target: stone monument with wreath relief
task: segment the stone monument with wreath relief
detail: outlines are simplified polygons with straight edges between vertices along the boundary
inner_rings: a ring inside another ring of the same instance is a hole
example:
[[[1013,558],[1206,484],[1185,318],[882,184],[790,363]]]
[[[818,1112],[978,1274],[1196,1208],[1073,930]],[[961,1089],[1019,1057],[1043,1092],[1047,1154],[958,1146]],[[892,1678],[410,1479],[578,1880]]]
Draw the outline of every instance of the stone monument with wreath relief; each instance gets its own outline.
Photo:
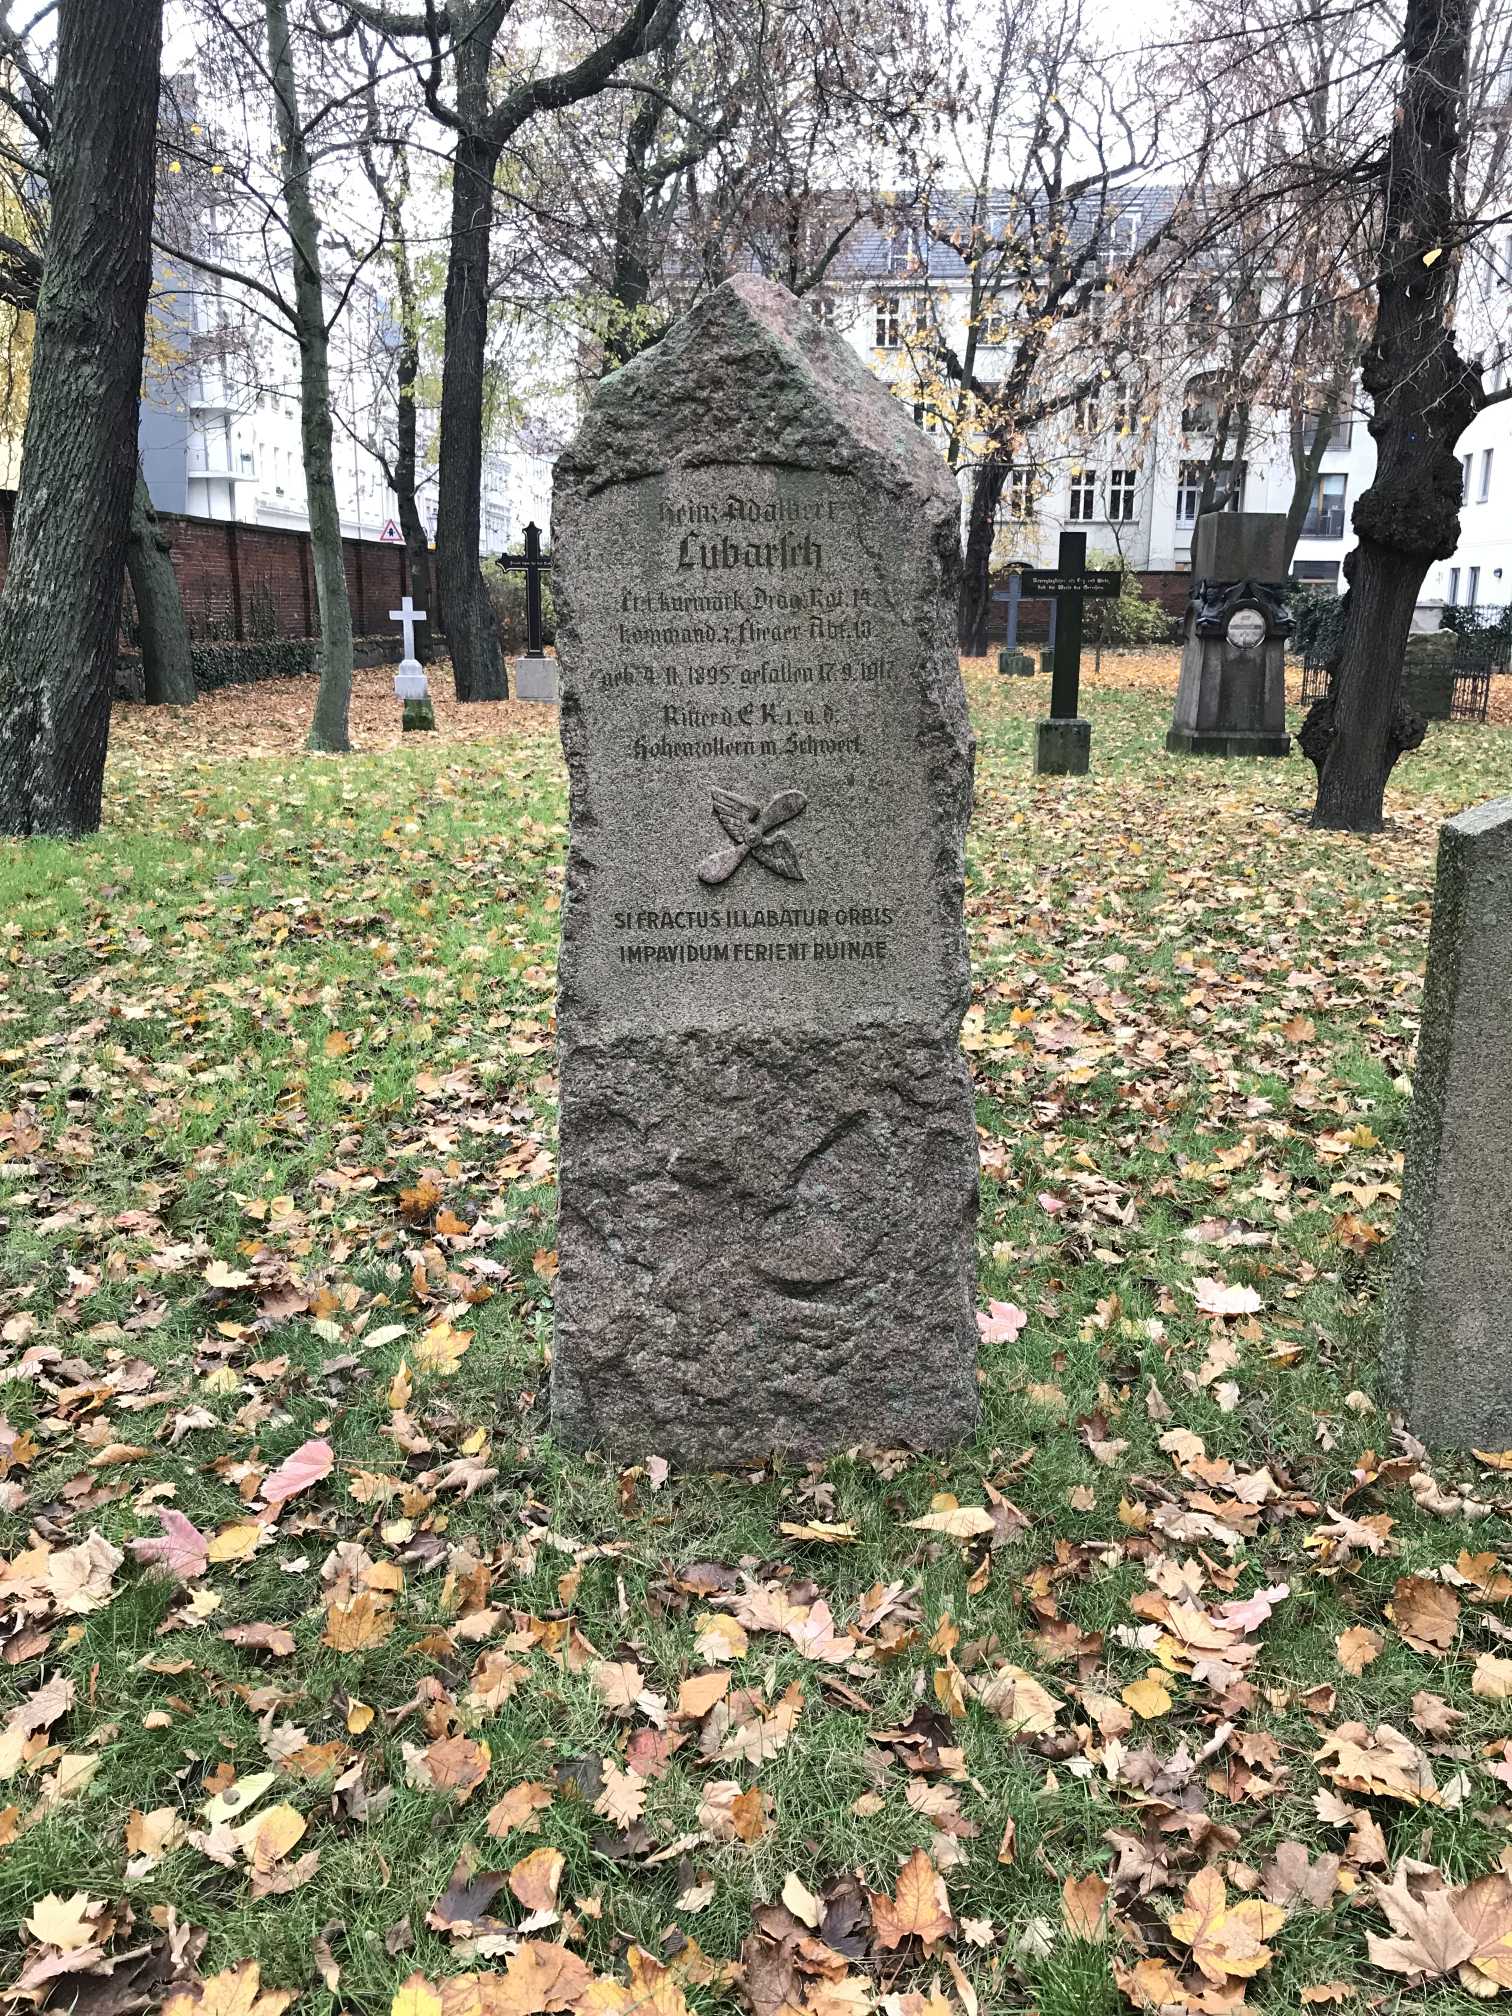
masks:
[[[1219,512],[1205,514],[1197,521],[1192,552],[1192,592],[1186,616],[1179,688],[1165,748],[1175,753],[1227,756],[1286,756],[1291,746],[1285,723],[1284,650],[1293,623],[1286,607],[1286,520],[1283,514]]]

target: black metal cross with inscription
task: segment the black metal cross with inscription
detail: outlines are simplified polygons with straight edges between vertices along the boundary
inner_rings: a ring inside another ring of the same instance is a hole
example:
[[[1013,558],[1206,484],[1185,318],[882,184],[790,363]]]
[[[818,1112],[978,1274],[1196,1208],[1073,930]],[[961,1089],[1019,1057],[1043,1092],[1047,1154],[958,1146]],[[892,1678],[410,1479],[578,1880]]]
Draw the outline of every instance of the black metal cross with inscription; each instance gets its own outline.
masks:
[[[551,567],[551,560],[541,554],[541,529],[532,521],[525,527],[523,555],[500,555],[497,563],[505,570],[523,570],[525,578],[527,630],[527,656],[544,657],[544,644],[541,589],[542,574]]]
[[[1055,569],[1028,568],[1022,575],[1022,596],[1055,598],[1055,620],[1050,713],[1053,720],[1073,720],[1078,716],[1084,597],[1117,598],[1122,584],[1117,570],[1087,570],[1086,563],[1087,534],[1064,531],[1060,534],[1058,564]]]

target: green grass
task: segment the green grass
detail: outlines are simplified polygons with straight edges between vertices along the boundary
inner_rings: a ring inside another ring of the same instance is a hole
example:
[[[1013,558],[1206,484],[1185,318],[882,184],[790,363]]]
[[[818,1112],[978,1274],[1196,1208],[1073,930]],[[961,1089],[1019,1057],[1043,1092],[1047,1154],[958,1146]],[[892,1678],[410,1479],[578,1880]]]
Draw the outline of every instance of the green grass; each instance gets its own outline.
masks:
[[[1434,1762],[1468,1787],[1453,1813],[1373,1800],[1392,1853],[1435,1860],[1456,1883],[1491,1870],[1508,1842],[1505,1789],[1482,1768],[1507,1735],[1506,1707],[1470,1692],[1474,1655],[1504,1647],[1469,1592],[1447,1657],[1414,1653],[1384,1616],[1397,1578],[1507,1546],[1504,1519],[1439,1516],[1416,1505],[1397,1453],[1372,1364],[1405,1123],[1437,821],[1512,784],[1512,733],[1445,728],[1397,774],[1389,833],[1369,842],[1310,832],[1305,765],[1175,762],[1159,752],[1168,700],[1106,684],[1089,694],[1096,775],[1062,783],[1028,776],[1031,695],[981,678],[972,687],[980,749],[968,897],[977,993],[967,1028],[983,1133],[981,1291],[1030,1312],[1020,1340],[984,1349],[982,1430],[958,1456],[724,1478],[625,1476],[555,1448],[543,1404],[554,1236],[552,987],[565,832],[562,766],[539,714],[501,713],[493,740],[435,739],[339,763],[288,756],[237,761],[202,705],[193,746],[161,750],[139,714],[117,735],[104,833],[81,847],[0,845],[0,1460],[15,1448],[4,1548],[156,1535],[163,1503],[212,1533],[246,1516],[241,1491],[312,1435],[332,1441],[338,1472],[285,1508],[274,1543],[201,1579],[214,1614],[184,1621],[184,1594],[127,1557],[102,1608],[43,1620],[46,1649],[0,1668],[0,1695],[19,1702],[57,1672],[78,1690],[53,1739],[100,1762],[87,1791],[37,1815],[54,1754],[23,1759],[0,1789],[20,1828],[0,1854],[0,1952],[45,1892],[129,1901],[140,1933],[169,1908],[205,1931],[204,1972],[250,1957],[310,2010],[382,2011],[412,1969],[437,1979],[469,1963],[426,1920],[463,1848],[500,1870],[543,1841],[562,1851],[574,1950],[611,1972],[631,1941],[665,1957],[669,1927],[729,1961],[794,1869],[815,1889],[846,1871],[891,1890],[902,1858],[941,1839],[906,1799],[909,1774],[870,1738],[935,1703],[933,1634],[948,1616],[962,1668],[1023,1665],[1067,1703],[1051,1740],[1015,1743],[975,1701],[953,1725],[965,1833],[945,1874],[955,1919],[990,1919],[988,1945],[956,1947],[986,2009],[1092,2016],[1123,2006],[1109,1963],[1156,1936],[1208,1849],[1168,1830],[1170,1879],[1141,1904],[1122,1890],[1111,1950],[1060,1932],[1060,1880],[1114,1867],[1115,1843],[1157,1819],[1134,1786],[1110,1780],[1076,1685],[1115,1697],[1155,1662],[1129,1635],[1159,1558],[1192,1564],[1207,1604],[1286,1583],[1241,1700],[1177,1674],[1172,1711],[1126,1739],[1195,1753],[1225,1722],[1275,1746],[1264,1798],[1192,1776],[1230,1879],[1289,1839],[1340,1852],[1347,1834],[1315,1813],[1319,1735],[1349,1719],[1409,1727],[1414,1692],[1437,1692],[1466,1717]],[[457,1630],[459,1586],[486,1587],[498,1641],[526,1618],[570,1618],[599,1659],[631,1658],[673,1706],[705,1604],[676,1574],[702,1560],[817,1584],[843,1626],[872,1587],[899,1582],[914,1626],[890,1657],[837,1673],[849,1700],[783,1638],[753,1634],[735,1684],[805,1696],[793,1740],[759,1767],[702,1764],[695,1730],[646,1796],[647,1847],[627,1855],[583,1800],[562,1791],[531,1834],[490,1841],[484,1819],[504,1789],[622,1745],[589,1672],[526,1649],[529,1682],[492,1714],[465,1705],[477,1645]],[[320,1864],[303,1886],[268,1900],[189,1844],[129,1881],[125,1830],[132,1809],[197,1812],[211,1789],[306,1742],[362,1759],[372,1817],[332,1809],[331,1774],[282,1778]],[[1469,2008],[1452,1983],[1420,1994],[1366,1961],[1363,1892],[1291,1918],[1248,1994],[1254,2010],[1294,2010],[1306,1985],[1346,1978],[1387,2007]],[[397,1630],[377,1649],[347,1656],[323,1646],[322,1565],[344,1544],[405,1569]],[[1278,1489],[1238,1543],[1159,1529],[1199,1494],[1159,1444],[1176,1427]],[[971,1593],[976,1555],[907,1528],[940,1490],[981,1505],[985,1478],[1032,1517]],[[710,1774],[761,1785],[774,1816],[762,1841],[647,1858],[690,1833]],[[489,1779],[465,1806],[409,1784],[403,1748],[462,1730],[491,1746]],[[472,1339],[455,1375],[418,1374],[408,1416],[431,1449],[409,1455],[393,1440],[388,1384],[445,1311]],[[1332,1555],[1314,1537],[1336,1509],[1394,1521],[1383,1553]],[[1257,1289],[1254,1321],[1212,1325],[1190,1293],[1202,1275]],[[238,1651],[219,1631],[250,1621],[287,1623],[298,1644],[290,1660]],[[472,1498],[415,1484],[465,1452],[498,1472]],[[1359,1621],[1381,1630],[1386,1650],[1356,1678],[1339,1668],[1334,1638]],[[1104,1637],[1084,1668],[1050,1661],[1042,1633],[1052,1619]],[[933,1965],[874,1954],[878,1990],[927,1990]],[[364,1470],[416,1487],[415,1510],[353,1497]],[[441,1235],[403,1199],[426,1179],[464,1232]],[[846,1547],[784,1538],[781,1520],[850,1521]],[[1437,1482],[1500,1501],[1495,1474],[1446,1460]],[[320,1985],[311,1943],[334,1920],[340,1989]],[[713,1900],[691,1915],[677,1900],[695,1871],[713,1877]],[[210,1288],[213,1259],[256,1275],[253,1288]],[[694,2007],[739,2007],[733,1987],[693,1985]],[[379,1711],[363,1734],[346,1733],[348,1695]],[[1054,1929],[1048,1952],[1019,1946],[1033,1919]],[[110,1443],[148,1453],[91,1468]],[[1105,1465],[1087,1441],[1128,1443]],[[1011,1815],[1016,1859],[995,1859]]]

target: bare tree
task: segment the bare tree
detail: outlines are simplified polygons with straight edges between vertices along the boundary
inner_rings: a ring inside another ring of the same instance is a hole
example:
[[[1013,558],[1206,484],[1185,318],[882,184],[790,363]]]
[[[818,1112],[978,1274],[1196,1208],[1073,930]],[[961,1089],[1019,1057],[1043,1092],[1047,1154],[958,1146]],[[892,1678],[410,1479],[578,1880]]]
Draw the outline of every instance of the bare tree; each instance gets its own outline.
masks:
[[[331,67],[328,42],[310,0],[294,0],[302,10],[296,21],[289,0],[195,0],[205,30],[197,60],[212,106],[195,166],[218,171],[215,205],[201,211],[194,242],[161,241],[163,250],[216,282],[233,283],[236,314],[260,317],[294,342],[299,364],[301,444],[321,640],[320,680],[309,738],[311,749],[339,754],[350,748],[348,722],[353,660],[353,635],[334,471],[330,354],[332,333],[363,270],[382,245],[382,224],[333,216],[316,174],[327,166],[349,167],[361,137],[362,83]],[[315,91],[306,95],[299,70],[302,56],[307,74],[319,63]],[[345,269],[339,282],[329,269],[332,253]],[[264,168],[270,150],[277,154],[271,179]]]
[[[971,476],[959,618],[960,648],[976,654],[986,649],[993,549],[1004,494],[1015,471],[1032,477],[1037,432],[1132,369],[1142,329],[1138,309],[1143,280],[1174,243],[1181,212],[1143,218],[1123,192],[1159,153],[1159,109],[1140,73],[1123,73],[1102,58],[1077,0],[994,0],[980,16],[951,5],[946,31],[958,44],[958,69],[976,80],[945,105],[938,187],[913,215],[895,210],[885,277],[879,281],[879,330],[901,346],[926,419],[944,429],[949,464]],[[965,272],[964,313],[957,315],[956,265]],[[946,280],[935,279],[935,251],[945,254]],[[898,328],[884,330],[883,316],[897,312]]]
[[[457,696],[463,701],[507,698],[507,679],[495,620],[479,566],[484,411],[492,246],[498,169],[505,148],[532,118],[590,99],[653,37],[657,8],[669,0],[639,0],[574,63],[521,75],[522,59],[506,65],[500,41],[515,12],[516,0],[429,0],[420,12],[367,0],[342,0],[350,15],[399,42],[418,38],[426,47],[425,87],[428,110],[455,138],[452,160],[452,209],[446,285],[437,532],[437,565]],[[496,94],[500,69],[515,72]]]
[[[148,284],[161,47],[161,0],[142,0],[125,10],[114,0],[60,0],[55,78],[48,85],[27,56],[22,121],[45,148],[48,195],[47,249],[38,297],[32,386],[23,447],[20,490],[0,611],[0,828],[14,834],[84,835],[99,827],[122,579],[136,462],[138,400]]]
[[[1467,216],[1464,158],[1472,139],[1462,122],[1471,86],[1472,0],[1407,0],[1395,108],[1379,173],[1382,192],[1374,328],[1361,368],[1377,455],[1375,478],[1354,507],[1355,547],[1344,563],[1349,584],[1340,645],[1328,694],[1310,712],[1299,739],[1319,773],[1314,825],[1368,833],[1380,827],[1387,779],[1400,756],[1421,741],[1425,725],[1400,697],[1405,650],[1417,598],[1429,565],[1452,554],[1458,544],[1462,473],[1454,452],[1460,434],[1488,397],[1480,368],[1460,354],[1453,329],[1453,306],[1463,253],[1485,221]]]

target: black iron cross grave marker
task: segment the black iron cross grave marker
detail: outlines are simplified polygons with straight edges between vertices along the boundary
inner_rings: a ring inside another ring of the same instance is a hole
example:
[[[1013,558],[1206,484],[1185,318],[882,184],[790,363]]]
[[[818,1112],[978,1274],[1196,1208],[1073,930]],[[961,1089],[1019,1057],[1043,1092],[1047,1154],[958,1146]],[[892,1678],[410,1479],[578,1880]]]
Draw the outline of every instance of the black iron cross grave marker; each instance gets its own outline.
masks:
[[[1085,597],[1115,598],[1121,590],[1118,571],[1086,569],[1086,533],[1064,531],[1060,534],[1058,564],[1055,569],[1026,569],[1022,578],[1023,596],[1053,598],[1054,640],[1050,718],[1037,725],[1034,770],[1050,774],[1086,774],[1090,760],[1090,724],[1079,719],[1079,685],[1083,627],[1083,606]]]
[[[551,559],[542,556],[540,528],[532,521],[525,527],[523,556],[501,555],[498,564],[507,570],[523,570],[525,578],[527,630],[527,656],[544,657],[544,643],[541,588],[542,574],[551,567]]]

